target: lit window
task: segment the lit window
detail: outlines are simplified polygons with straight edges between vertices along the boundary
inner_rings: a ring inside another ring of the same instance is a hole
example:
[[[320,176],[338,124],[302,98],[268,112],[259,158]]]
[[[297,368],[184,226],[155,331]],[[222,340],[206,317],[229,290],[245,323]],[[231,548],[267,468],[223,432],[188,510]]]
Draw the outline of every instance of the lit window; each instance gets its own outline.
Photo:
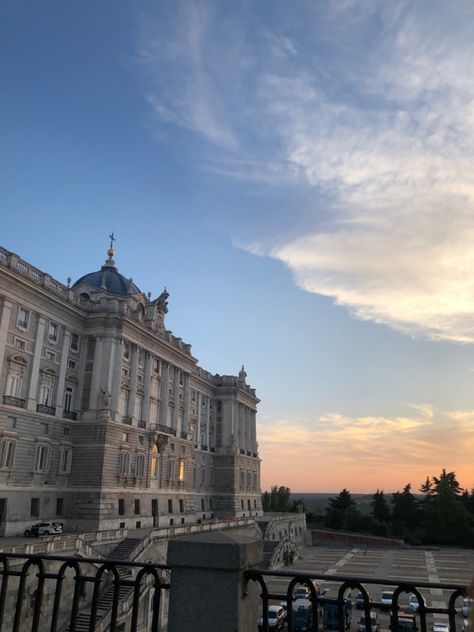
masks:
[[[18,311],[17,323],[17,327],[18,327],[25,330],[29,328],[28,327],[30,315],[29,311],[25,310],[25,309],[20,307]]]
[[[179,480],[180,482],[184,481],[185,475],[185,464],[184,460],[180,460],[179,463]]]
[[[72,333],[71,336],[70,349],[73,351],[78,351],[79,349],[79,335],[75,333]]]
[[[57,342],[58,336],[59,327],[56,323],[50,322],[48,332],[48,337],[49,341],[53,342]]]

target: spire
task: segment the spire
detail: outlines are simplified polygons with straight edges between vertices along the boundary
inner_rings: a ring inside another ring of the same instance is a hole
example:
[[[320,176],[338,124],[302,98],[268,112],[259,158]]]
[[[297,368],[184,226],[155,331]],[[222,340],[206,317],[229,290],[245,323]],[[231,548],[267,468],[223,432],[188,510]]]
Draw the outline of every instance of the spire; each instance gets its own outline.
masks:
[[[105,266],[115,267],[115,262],[113,258],[115,255],[115,251],[113,247],[114,243],[115,240],[116,242],[116,237],[114,236],[114,232],[113,232],[109,235],[110,241],[110,246],[107,252],[108,258],[105,262]]]

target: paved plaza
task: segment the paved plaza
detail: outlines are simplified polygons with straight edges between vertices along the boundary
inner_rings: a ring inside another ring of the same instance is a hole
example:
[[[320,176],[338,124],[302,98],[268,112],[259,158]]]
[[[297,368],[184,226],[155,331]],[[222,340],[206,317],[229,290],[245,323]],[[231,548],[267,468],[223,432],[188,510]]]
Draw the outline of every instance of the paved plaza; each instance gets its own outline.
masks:
[[[469,585],[474,576],[474,550],[447,549],[433,550],[410,549],[410,548],[386,550],[379,549],[312,547],[300,548],[300,558],[290,567],[281,570],[305,572],[321,575],[348,577],[352,576],[394,580],[394,586],[368,585],[367,589],[371,594],[371,601],[379,601],[382,590],[393,590],[396,584],[407,581],[418,582],[451,583],[465,585]],[[446,607],[450,593],[439,589],[421,589],[428,606],[435,607]],[[268,582],[268,587],[272,594],[285,594],[288,583],[288,578],[270,578]],[[322,579],[319,581],[322,590],[327,590],[326,596],[335,598],[340,584]],[[356,630],[361,611],[354,608],[351,629]],[[379,614],[382,630],[388,630],[389,622],[388,614]],[[402,607],[408,607],[408,595],[402,595],[399,602]],[[447,615],[435,615],[436,621],[447,620]],[[462,617],[458,615],[457,628],[462,630]],[[433,615],[428,615],[429,631],[433,620]],[[353,591],[351,596],[353,603],[356,596]],[[457,605],[461,606],[461,599]]]

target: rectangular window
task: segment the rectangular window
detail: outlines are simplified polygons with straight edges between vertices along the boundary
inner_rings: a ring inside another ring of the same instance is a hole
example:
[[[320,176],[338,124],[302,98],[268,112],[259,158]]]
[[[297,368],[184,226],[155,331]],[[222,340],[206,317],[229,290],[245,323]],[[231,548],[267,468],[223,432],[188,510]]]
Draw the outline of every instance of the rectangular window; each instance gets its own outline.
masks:
[[[172,499],[168,499],[168,513],[172,514],[173,512],[173,501]]]
[[[143,477],[144,473],[144,455],[142,454],[137,454],[136,457],[135,471],[135,475],[138,477]]]
[[[70,349],[73,351],[77,352],[79,349],[79,338],[78,334],[74,333],[71,334]]]
[[[129,467],[129,453],[126,451],[121,451],[119,457],[119,474],[122,476],[126,476],[128,475]]]
[[[35,472],[46,472],[49,467],[49,446],[47,445],[39,444],[36,449],[35,468]]]
[[[184,460],[180,460],[179,465],[179,481],[182,482],[184,481],[185,477],[185,464]]]
[[[40,499],[38,498],[31,498],[30,505],[30,516],[35,518],[39,517],[40,511]]]
[[[56,501],[56,515],[58,516],[62,516],[63,514],[63,498],[57,498]]]
[[[40,388],[39,402],[40,404],[45,406],[49,406],[51,394],[51,386],[48,384],[42,384]]]
[[[184,385],[184,377],[182,372],[179,372],[179,385],[182,386]]]
[[[45,359],[49,361],[54,362],[56,361],[56,354],[53,352],[49,350],[46,350],[45,353]]]
[[[71,472],[72,458],[72,448],[68,447],[62,447],[60,453],[59,473],[64,474],[68,474]]]
[[[140,445],[143,445],[144,443],[144,437],[140,435],[138,438],[138,441]]]
[[[7,417],[7,426],[12,429],[16,428],[17,424],[17,420],[16,417],[8,416]]]
[[[209,508],[212,512],[213,506],[212,497],[211,499],[210,497],[209,502]]]
[[[159,375],[161,366],[160,361],[159,359],[154,359],[153,366],[153,372]]]
[[[140,499],[135,499],[134,502],[134,511],[135,515],[140,515]]]
[[[119,498],[118,501],[118,515],[121,516],[125,515],[125,499],[123,498]]]
[[[6,394],[7,396],[18,397],[21,389],[21,376],[17,373],[9,373],[7,380]]]
[[[72,387],[66,386],[64,396],[64,410],[67,412],[71,412],[73,408],[73,398],[74,392]]]
[[[202,497],[201,502],[201,507],[202,511],[205,511],[205,501]]]
[[[49,424],[47,423],[41,422],[40,425],[40,434],[46,435],[49,434]]]
[[[14,345],[15,349],[23,351],[26,347],[26,343],[24,340],[15,337],[14,340]]]
[[[123,359],[127,361],[130,359],[130,346],[129,344],[125,344],[123,350]]]
[[[68,368],[73,369],[73,370],[77,369],[77,362],[75,360],[71,359],[69,359],[68,362]]]
[[[151,510],[152,516],[157,516],[158,514],[158,499],[152,499],[151,502]]]
[[[126,378],[128,378],[129,374],[129,370],[126,368],[122,368],[122,376]]]
[[[174,466],[175,464],[173,459],[170,459],[168,462],[168,481],[172,481],[174,477]]]
[[[25,310],[25,309],[20,307],[18,311],[17,323],[17,327],[21,329],[27,330],[28,328],[30,315],[29,311]]]
[[[180,513],[184,513],[184,501],[183,499],[179,499],[179,509]]]
[[[15,440],[6,439],[2,442],[1,446],[0,465],[1,468],[8,469],[12,468],[13,464],[16,444]]]
[[[56,323],[51,322],[49,323],[48,334],[48,340],[55,343],[58,339],[58,335],[59,327]]]

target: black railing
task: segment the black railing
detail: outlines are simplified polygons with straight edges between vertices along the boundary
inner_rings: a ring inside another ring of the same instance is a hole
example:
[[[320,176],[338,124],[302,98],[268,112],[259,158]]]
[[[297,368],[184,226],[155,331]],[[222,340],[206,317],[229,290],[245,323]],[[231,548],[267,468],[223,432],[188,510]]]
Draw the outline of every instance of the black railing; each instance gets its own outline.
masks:
[[[427,615],[443,615],[448,617],[450,632],[462,629],[462,619],[455,620],[461,611],[462,598],[467,595],[467,587],[459,584],[448,583],[410,582],[397,582],[392,579],[383,579],[293,572],[248,570],[243,574],[246,588],[250,582],[256,582],[260,587],[261,608],[262,616],[258,628],[263,632],[270,631],[268,612],[269,603],[285,606],[288,632],[298,629],[311,631],[330,630],[345,632],[350,626],[353,611],[352,590],[361,593],[362,600],[360,612],[365,616],[365,632],[375,632],[381,629],[388,629],[392,632],[428,632]],[[423,592],[436,590],[434,601],[440,599],[438,590],[448,592],[447,606],[441,607],[429,606]],[[393,591],[391,605],[371,600],[369,589],[374,592],[386,587]],[[399,599],[403,593],[415,595],[419,605],[415,613],[409,610],[409,605],[400,605]],[[280,586],[285,577],[288,581],[286,592],[274,592],[269,589],[268,583]],[[371,618],[371,611],[388,618],[387,625],[374,624]],[[307,599],[296,601],[301,593],[295,594],[297,588],[306,588]],[[324,590],[324,584],[337,584],[336,589]],[[301,618],[305,620],[301,626]]]
[[[138,420],[137,425],[140,428],[146,428],[146,421],[144,420]]]
[[[241,448],[239,450],[240,454],[245,455],[245,450]]]
[[[187,439],[187,435],[188,436],[186,431],[182,431],[181,434],[181,438],[183,439]]]
[[[173,435],[171,436],[176,436],[176,430],[170,427],[159,424],[158,423],[155,427],[155,431],[156,430],[163,433]]]
[[[37,404],[37,412],[38,412],[54,416],[56,414],[56,410],[55,407],[43,404]]]
[[[14,407],[24,408],[25,406],[25,400],[16,397],[4,395],[3,398],[3,403],[7,405],[16,406]]]
[[[128,425],[132,425],[132,418],[128,416],[122,416],[122,423]]]
[[[77,413],[72,411],[67,410],[63,410],[63,417],[69,419],[73,420],[77,420]]]
[[[66,630],[73,632],[84,627],[88,630],[105,629],[116,632],[122,623],[119,619],[124,617],[131,622],[130,629],[137,630],[140,603],[151,590],[152,608],[151,625],[146,629],[159,632],[162,590],[169,590],[169,567],[164,565],[55,556],[0,553],[1,582],[0,597],[0,629],[18,632],[24,628],[23,616],[31,616],[27,628],[33,632],[43,631],[56,632]],[[103,596],[106,591],[109,596],[105,608]]]

